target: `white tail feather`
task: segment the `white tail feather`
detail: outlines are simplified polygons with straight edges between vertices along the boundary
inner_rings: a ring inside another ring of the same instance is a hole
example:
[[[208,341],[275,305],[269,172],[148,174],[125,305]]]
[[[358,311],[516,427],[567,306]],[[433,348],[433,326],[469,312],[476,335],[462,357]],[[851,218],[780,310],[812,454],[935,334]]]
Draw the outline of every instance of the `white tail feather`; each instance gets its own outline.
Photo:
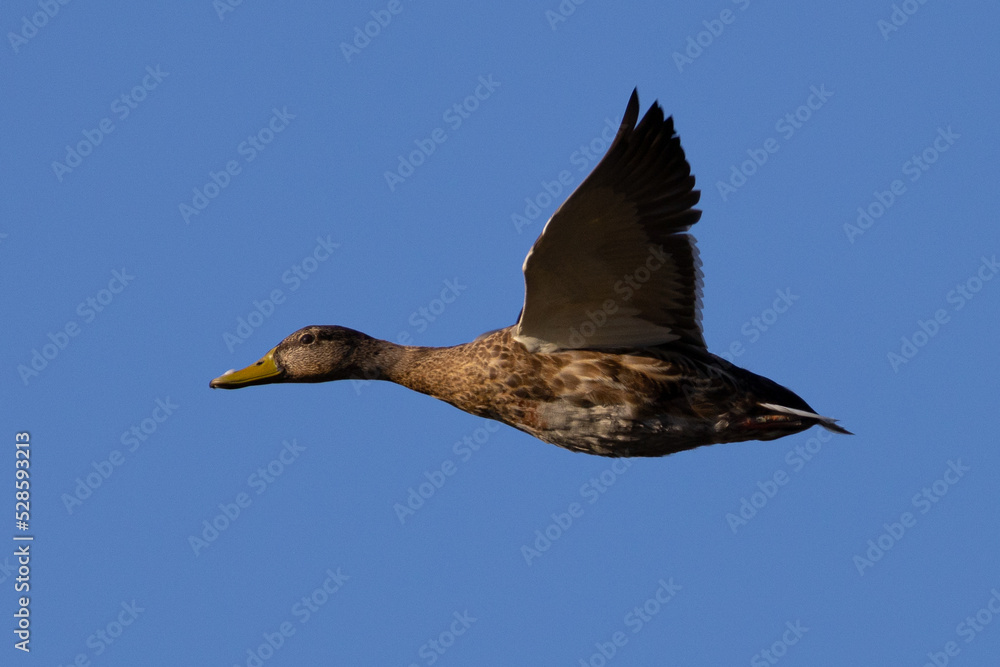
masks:
[[[814,413],[810,412],[770,403],[759,403],[760,406],[776,412],[817,420],[823,427],[835,432],[849,434],[850,432],[836,424],[837,420]]]

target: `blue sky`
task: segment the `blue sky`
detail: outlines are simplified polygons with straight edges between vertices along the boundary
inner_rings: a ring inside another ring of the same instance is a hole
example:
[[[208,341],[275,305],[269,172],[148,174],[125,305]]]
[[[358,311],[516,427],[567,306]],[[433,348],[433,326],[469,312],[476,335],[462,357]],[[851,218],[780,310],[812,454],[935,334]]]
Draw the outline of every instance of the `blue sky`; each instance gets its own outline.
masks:
[[[772,665],[988,665],[1000,651],[997,395],[997,153],[997,10],[944,3],[584,2],[490,3],[344,2],[332,7],[200,1],[160,7],[19,0],[3,5],[0,252],[5,320],[2,372],[6,547],[0,553],[0,608],[17,611],[15,535],[30,534],[30,655],[16,649],[8,615],[3,664],[88,665]],[[703,219],[695,228],[705,272],[704,329],[710,349],[787,386],[858,435],[830,437],[817,429],[784,439],[704,448],[660,459],[617,461],[568,452],[391,384],[350,382],[210,391],[209,379],[254,361],[287,334],[307,324],[341,324],[390,340],[449,346],[514,321],[523,298],[520,265],[548,215],[598,160],[634,86],[644,111],[656,98],[672,115],[702,192]],[[15,434],[30,432],[30,531],[14,526]]]

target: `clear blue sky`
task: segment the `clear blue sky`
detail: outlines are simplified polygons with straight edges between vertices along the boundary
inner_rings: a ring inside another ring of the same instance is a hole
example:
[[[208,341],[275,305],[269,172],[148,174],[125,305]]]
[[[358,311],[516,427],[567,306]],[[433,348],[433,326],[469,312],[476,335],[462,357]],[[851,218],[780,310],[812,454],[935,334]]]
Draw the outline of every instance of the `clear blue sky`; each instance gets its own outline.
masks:
[[[86,665],[811,665],[992,665],[1000,653],[1000,458],[996,437],[1000,231],[997,226],[997,9],[944,3],[586,2],[486,3],[344,2],[332,7],[199,1],[148,9],[117,3],[5,2],[1,51],[0,270],[4,314],[1,506],[0,612],[6,617],[2,664]],[[339,324],[420,345],[453,345],[514,321],[522,300],[521,262],[550,212],[594,165],[635,86],[644,111],[656,98],[673,116],[702,192],[703,219],[695,228],[705,272],[704,329],[710,349],[789,387],[858,435],[829,437],[815,430],[777,441],[715,446],[654,460],[615,461],[571,453],[393,385],[348,383],[209,391],[209,379],[252,362],[289,333],[307,324]],[[31,433],[31,655],[14,649],[14,437]]]

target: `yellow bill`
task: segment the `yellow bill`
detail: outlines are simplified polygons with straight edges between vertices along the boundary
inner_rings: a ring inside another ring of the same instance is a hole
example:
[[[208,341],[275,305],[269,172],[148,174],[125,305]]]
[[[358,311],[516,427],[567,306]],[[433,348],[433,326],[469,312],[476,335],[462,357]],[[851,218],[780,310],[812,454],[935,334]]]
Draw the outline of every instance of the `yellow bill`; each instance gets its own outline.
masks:
[[[260,384],[265,384],[273,382],[284,373],[276,365],[274,358],[275,349],[273,347],[266,355],[254,364],[238,371],[232,370],[215,379],[210,382],[210,388],[235,389]]]

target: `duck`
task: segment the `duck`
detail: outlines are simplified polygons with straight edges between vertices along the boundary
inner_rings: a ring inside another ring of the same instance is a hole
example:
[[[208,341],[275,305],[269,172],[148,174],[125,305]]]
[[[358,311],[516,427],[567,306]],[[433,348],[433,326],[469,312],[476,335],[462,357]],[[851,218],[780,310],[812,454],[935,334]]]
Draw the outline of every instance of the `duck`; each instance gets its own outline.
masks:
[[[376,380],[393,382],[446,402],[470,414],[501,422],[566,450],[610,457],[658,457],[707,445],[756,440],[767,441],[798,433],[816,425],[840,434],[851,434],[834,419],[820,415],[789,388],[728,362],[707,350],[701,324],[703,273],[694,237],[687,232],[702,216],[695,206],[701,197],[672,120],[655,101],[639,121],[638,89],[632,91],[618,131],[605,155],[548,220],[523,262],[525,293],[522,311],[513,325],[483,334],[471,342],[448,347],[403,346],[339,325],[310,325],[290,334],[251,366],[212,379],[211,388],[232,389],[275,383],[312,383],[342,380]]]

